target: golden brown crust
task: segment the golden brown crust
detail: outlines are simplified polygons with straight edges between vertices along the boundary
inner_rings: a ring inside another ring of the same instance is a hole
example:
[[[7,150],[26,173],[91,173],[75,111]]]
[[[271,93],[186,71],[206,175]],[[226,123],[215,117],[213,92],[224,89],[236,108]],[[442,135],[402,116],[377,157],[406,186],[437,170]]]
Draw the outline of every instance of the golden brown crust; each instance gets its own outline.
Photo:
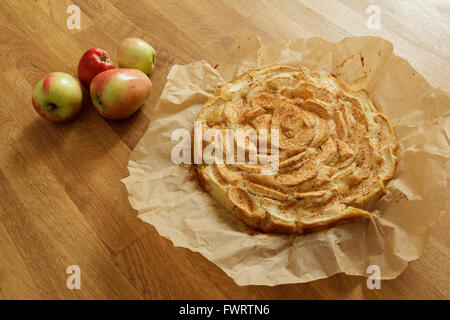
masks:
[[[353,207],[352,210],[350,210],[334,217],[321,221],[313,221],[309,222],[305,221],[300,221],[297,228],[300,228],[299,233],[303,234],[317,231],[329,228],[338,224],[349,222],[364,218],[370,219],[372,215],[368,212],[363,210],[359,210]]]
[[[394,176],[398,161],[397,152],[398,146],[395,133],[387,117],[379,113],[365,91],[353,91],[331,74],[287,66],[271,66],[247,72],[218,88],[216,97],[210,98],[204,105],[197,119],[202,122],[203,131],[209,128],[221,129],[258,129],[279,130],[279,170],[274,176],[263,175],[262,170],[270,166],[266,163],[202,164],[196,165],[198,179],[208,193],[248,226],[269,233],[295,233],[302,234],[328,228],[340,223],[371,217],[370,209],[385,193],[385,185]],[[244,143],[234,140],[234,147],[244,150],[247,155],[258,148],[247,139]],[[269,156],[258,153],[258,160],[265,159]]]

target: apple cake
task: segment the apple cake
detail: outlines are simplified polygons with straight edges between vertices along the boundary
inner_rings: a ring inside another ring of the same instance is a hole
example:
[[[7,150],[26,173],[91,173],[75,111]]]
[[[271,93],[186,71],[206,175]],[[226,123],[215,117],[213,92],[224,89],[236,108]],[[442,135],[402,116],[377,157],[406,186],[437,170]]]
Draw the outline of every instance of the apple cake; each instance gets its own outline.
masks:
[[[258,132],[264,129],[269,133],[277,131],[276,151],[257,147],[249,136],[242,139],[222,139],[218,144],[233,143],[233,150],[244,148],[246,157],[245,162],[237,161],[235,155],[225,161],[202,162],[195,165],[199,181],[209,194],[249,227],[268,233],[302,234],[330,227],[338,223],[370,218],[373,206],[385,193],[385,185],[394,176],[398,161],[396,136],[388,118],[377,110],[365,90],[353,91],[331,74],[321,71],[317,72],[304,68],[277,65],[250,71],[219,87],[215,97],[208,99],[204,104],[197,119],[204,137],[208,129],[215,129],[225,134],[226,129],[253,129]],[[263,171],[269,165],[260,161],[269,156],[277,156],[278,166],[276,172],[268,173]],[[257,163],[247,163],[250,152],[257,150]],[[202,147],[206,149],[208,142],[203,139]],[[214,158],[219,159],[215,153]]]

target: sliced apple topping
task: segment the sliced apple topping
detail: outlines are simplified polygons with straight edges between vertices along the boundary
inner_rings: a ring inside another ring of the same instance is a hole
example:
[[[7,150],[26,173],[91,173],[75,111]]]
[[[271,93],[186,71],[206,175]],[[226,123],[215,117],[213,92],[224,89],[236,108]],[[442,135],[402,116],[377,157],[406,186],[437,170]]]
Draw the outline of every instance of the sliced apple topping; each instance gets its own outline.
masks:
[[[381,151],[387,148],[396,149],[396,143],[395,134],[389,122],[389,121],[385,115],[378,113],[374,118],[379,127],[378,140],[378,147]]]
[[[337,139],[337,143],[339,154],[341,161],[345,161],[354,157],[355,155],[354,151],[348,146],[348,144],[341,140]]]
[[[368,126],[368,122],[367,118],[363,112],[358,108],[354,106],[352,106],[351,109],[352,114],[355,120],[359,123],[363,125],[367,130]]]
[[[315,190],[317,191],[299,192],[295,193],[295,197],[298,198],[315,198],[322,197],[326,195],[331,193],[330,191],[326,190]]]
[[[268,110],[273,110],[286,103],[286,100],[283,100],[282,97],[272,94],[262,92],[260,93],[256,93],[251,99],[251,105],[255,108],[262,108]]]
[[[305,157],[306,153],[307,152],[302,152],[300,153],[295,155],[284,160],[279,163],[279,167],[282,168],[292,165],[297,163]]]
[[[234,184],[243,179],[243,175],[240,172],[229,169],[227,165],[223,164],[216,164],[217,169],[223,179],[229,183],[230,183]]]
[[[357,164],[361,169],[359,173],[361,177],[361,179],[368,177],[370,173],[373,160],[373,149],[369,142],[368,138],[364,138],[361,143],[359,147],[358,152],[355,157],[355,160]]]
[[[318,118],[318,122],[315,128],[314,127],[316,133],[312,142],[311,141],[311,146],[316,148],[320,146],[323,142],[327,140],[330,135],[330,128],[327,121],[321,118]]]
[[[233,186],[228,189],[227,194],[230,201],[236,206],[245,212],[249,214],[251,214],[253,210],[254,205],[252,200],[245,190],[239,187]]]
[[[340,140],[344,142],[347,141],[347,134],[348,136],[347,126],[345,122],[344,117],[341,111],[337,110],[335,110],[334,113],[334,120],[337,136]]]
[[[321,150],[318,154],[317,158],[320,162],[325,164],[329,162],[335,155],[337,151],[336,144],[333,138],[329,138],[326,142],[322,144],[321,149],[320,147]]]
[[[298,84],[298,80],[288,76],[278,76],[280,77],[275,77],[266,81],[266,84],[269,89],[277,90],[283,88],[292,88],[297,86]]]
[[[237,123],[238,116],[238,112],[244,107],[244,100],[242,99],[238,99],[238,100],[227,102],[223,110],[223,119],[224,119],[227,126],[231,126]]]
[[[238,123],[239,125],[243,125],[247,123],[254,118],[267,112],[266,111],[266,110],[262,108],[258,107],[259,108],[253,108],[244,110],[238,119]]]
[[[314,91],[312,90],[307,86],[302,84],[295,88],[291,89],[290,88],[282,90],[282,94],[287,97],[293,99],[302,99],[304,100],[314,98]]]
[[[244,187],[246,187],[248,191],[255,194],[267,197],[273,199],[281,201],[283,201],[287,200],[287,195],[283,193],[273,189],[265,187],[266,186],[259,185],[246,180],[244,180],[243,183]]]
[[[300,110],[299,113],[300,116],[303,121],[304,124],[309,128],[313,128],[316,124],[316,117],[310,112],[304,110]]]
[[[309,111],[317,115],[326,120],[329,119],[329,114],[327,109],[322,103],[314,101],[315,100],[307,100],[301,105],[302,109]]]
[[[275,178],[278,182],[284,185],[296,185],[313,178],[318,175],[318,169],[317,165],[315,161],[311,159],[304,161],[301,167],[289,172],[285,173],[281,173]]]

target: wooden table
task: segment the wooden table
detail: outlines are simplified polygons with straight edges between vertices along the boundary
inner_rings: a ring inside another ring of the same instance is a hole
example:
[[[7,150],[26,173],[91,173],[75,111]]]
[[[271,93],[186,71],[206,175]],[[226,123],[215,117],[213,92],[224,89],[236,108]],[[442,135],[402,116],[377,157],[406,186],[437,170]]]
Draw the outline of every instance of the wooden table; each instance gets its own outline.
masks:
[[[126,190],[120,179],[128,175],[127,164],[129,155],[150,123],[152,107],[156,104],[171,66],[204,59],[214,65],[243,28],[249,28],[265,41],[287,38],[319,36],[332,41],[354,35],[373,35],[383,37],[393,42],[397,53],[408,60],[433,86],[448,90],[450,81],[450,7],[447,1],[375,1],[214,0],[157,1],[137,0],[118,1],[45,0],[39,1],[14,0],[0,2],[0,97],[2,104],[0,111],[0,298],[150,299],[171,298],[327,299],[332,298],[392,299],[409,298],[441,299],[450,297],[450,262],[449,214],[443,216],[433,229],[423,256],[413,263],[395,280],[382,282],[380,290],[367,290],[365,278],[340,275],[306,284],[284,285],[273,287],[257,286],[239,287],[216,266],[198,254],[182,248],[175,248],[170,241],[159,236],[153,227],[138,220],[128,201]],[[34,85],[46,74],[53,71],[63,71],[75,75],[78,61],[84,51],[92,47],[100,47],[110,52],[115,61],[118,42],[128,36],[137,36],[151,43],[158,52],[157,69],[152,76],[154,88],[150,98],[140,112],[123,121],[106,121],[95,111],[86,96],[83,111],[76,121],[63,125],[52,124],[42,119],[32,110],[31,97]],[[81,290],[68,290],[66,269],[70,264],[81,267]],[[81,29],[69,30],[66,25],[68,6],[73,4],[81,7]],[[366,26],[369,15],[366,11],[371,4],[380,8],[381,30],[371,30]]]

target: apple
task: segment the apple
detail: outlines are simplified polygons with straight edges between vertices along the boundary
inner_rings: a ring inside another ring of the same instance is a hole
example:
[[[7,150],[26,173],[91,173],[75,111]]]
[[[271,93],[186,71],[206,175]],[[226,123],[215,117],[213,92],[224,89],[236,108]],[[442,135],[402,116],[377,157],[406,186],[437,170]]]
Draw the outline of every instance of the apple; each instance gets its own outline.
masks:
[[[109,54],[105,51],[101,49],[97,48],[92,48],[84,53],[78,65],[78,77],[82,84],[88,89],[93,78],[98,74],[104,71],[115,68],[115,67],[110,58]]]
[[[131,37],[123,40],[120,45],[118,49],[118,54],[117,56],[119,67],[124,68],[129,68],[138,69],[148,75],[153,71],[155,65],[155,61],[156,53],[155,49],[146,42],[137,38]]]
[[[75,78],[68,74],[63,72],[54,72],[47,75],[38,82],[34,89],[32,100],[33,107],[39,115],[45,119],[55,122],[66,122],[71,120],[77,116],[82,107],[82,90],[80,84]]]
[[[149,95],[152,85],[151,80],[142,71],[135,69],[110,69],[99,74],[92,80],[90,88],[90,94],[93,105],[102,116],[109,119],[122,119],[128,117],[141,107]]]

